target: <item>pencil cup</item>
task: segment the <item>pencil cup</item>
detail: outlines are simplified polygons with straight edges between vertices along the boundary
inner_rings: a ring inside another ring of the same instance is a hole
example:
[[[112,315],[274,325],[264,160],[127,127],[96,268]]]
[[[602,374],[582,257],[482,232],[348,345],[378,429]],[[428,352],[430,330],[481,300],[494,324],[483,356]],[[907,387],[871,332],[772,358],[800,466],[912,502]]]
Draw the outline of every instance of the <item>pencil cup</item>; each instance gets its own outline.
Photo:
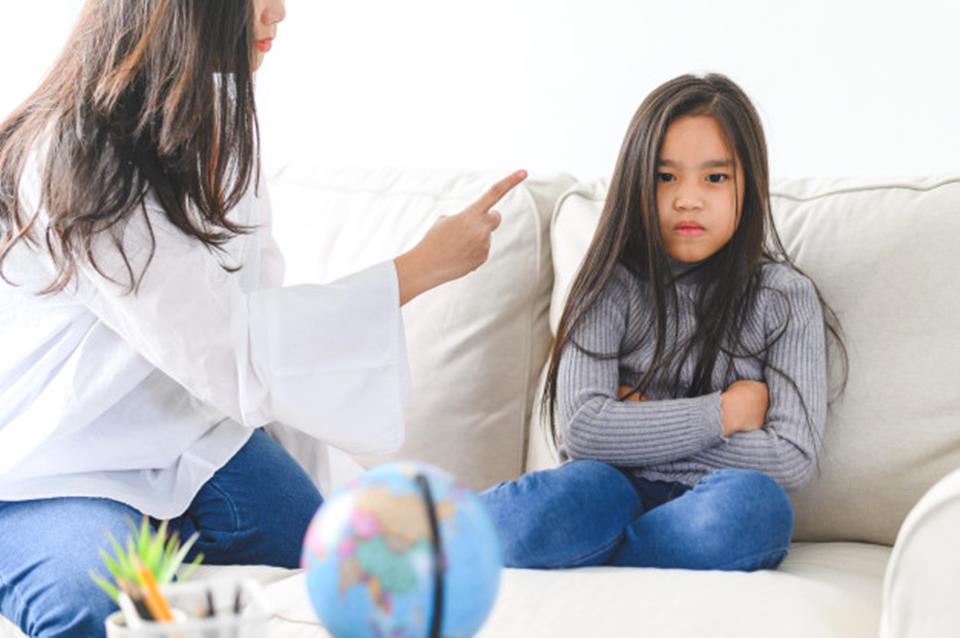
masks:
[[[269,636],[268,622],[272,615],[272,608],[261,585],[252,579],[232,580],[192,581],[167,585],[161,589],[173,610],[174,622],[161,623],[133,618],[129,623],[123,612],[119,611],[109,616],[106,621],[107,638],[263,638]]]

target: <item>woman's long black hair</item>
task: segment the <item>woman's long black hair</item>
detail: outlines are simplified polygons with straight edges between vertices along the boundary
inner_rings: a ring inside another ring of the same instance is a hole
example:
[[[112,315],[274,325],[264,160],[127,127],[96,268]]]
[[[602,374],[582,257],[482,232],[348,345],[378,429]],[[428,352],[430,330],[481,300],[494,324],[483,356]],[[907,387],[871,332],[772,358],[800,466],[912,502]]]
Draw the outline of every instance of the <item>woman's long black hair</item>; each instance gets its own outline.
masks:
[[[655,379],[672,380],[675,396],[680,395],[682,363],[698,352],[693,380],[682,396],[695,397],[713,392],[712,378],[721,353],[728,355],[731,368],[735,358],[759,358],[784,334],[785,323],[760,352],[747,350],[740,338],[762,287],[759,264],[764,260],[786,264],[801,273],[788,256],[775,229],[771,215],[767,151],[760,119],[748,97],[734,82],[719,73],[702,76],[684,75],[659,86],[646,98],[633,117],[624,140],[595,235],[569,293],[551,351],[541,409],[547,418],[552,439],[561,444],[556,419],[557,387],[560,359],[568,344],[599,358],[619,358],[641,344],[624,344],[622,353],[596,353],[587,351],[571,337],[579,324],[588,315],[620,264],[637,277],[650,282],[648,303],[653,310],[654,325],[644,327],[643,335],[655,334],[654,359],[632,391],[643,395]],[[677,316],[676,280],[659,229],[656,181],[659,156],[668,127],[678,117],[704,115],[714,118],[743,167],[744,192],[739,223],[729,243],[695,267],[702,285],[695,303],[696,330],[693,337],[682,343],[667,339],[668,316]],[[838,393],[842,393],[847,373],[847,355],[836,316],[814,284],[823,312],[825,328],[836,343],[842,362],[842,380]],[[766,362],[766,371],[784,376],[798,392],[795,382],[785,373]],[[815,445],[820,442],[809,418],[809,410],[800,396]]]
[[[252,0],[88,0],[63,51],[38,89],[0,125],[0,277],[7,254],[20,240],[42,248],[54,261],[57,273],[44,293],[60,291],[73,279],[79,262],[86,261],[104,276],[93,248],[95,239],[108,236],[126,264],[128,280],[120,283],[135,291],[144,273],[134,271],[121,241],[125,224],[133,215],[144,215],[153,245],[146,263],[148,267],[155,245],[144,202],[147,192],[153,194],[171,222],[188,235],[215,249],[237,234],[251,230],[230,221],[226,215],[259,176],[258,129],[252,83]],[[42,146],[41,200],[28,211],[20,200],[19,184],[30,157]],[[50,219],[43,233],[33,232],[39,209],[44,209]]]

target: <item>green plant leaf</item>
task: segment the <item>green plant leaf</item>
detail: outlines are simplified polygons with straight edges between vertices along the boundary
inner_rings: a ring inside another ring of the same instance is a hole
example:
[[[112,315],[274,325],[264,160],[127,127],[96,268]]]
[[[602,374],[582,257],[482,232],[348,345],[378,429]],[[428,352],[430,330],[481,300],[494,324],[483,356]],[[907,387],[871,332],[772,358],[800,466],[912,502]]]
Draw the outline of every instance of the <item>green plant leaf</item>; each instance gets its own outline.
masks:
[[[184,580],[188,579],[191,574],[195,571],[204,558],[204,554],[199,553],[195,558],[188,566],[180,576],[180,580]]]
[[[105,565],[112,576],[118,580],[124,577],[119,566],[107,553],[104,549],[100,548],[98,551]]]
[[[163,572],[157,575],[158,582],[163,584],[171,582],[177,571],[191,548],[199,537],[199,534],[194,533],[179,549],[170,559],[167,563]],[[183,575],[181,578],[185,578]]]
[[[195,532],[182,546],[177,532],[169,532],[167,521],[162,521],[155,532],[151,529],[148,519],[144,516],[139,528],[130,520],[130,533],[123,547],[111,533],[105,534],[115,555],[111,556],[103,547],[98,550],[103,563],[115,582],[115,584],[91,570],[90,576],[116,603],[121,583],[143,585],[140,568],[149,569],[159,584],[166,584],[172,581],[187,555],[199,537]],[[186,579],[203,560],[203,554],[198,554],[190,565],[180,577]]]
[[[120,575],[125,578],[129,578],[136,574],[131,563],[128,559],[127,554],[116,539],[111,534],[107,534],[108,538],[114,551],[114,556],[119,569]]]
[[[92,570],[90,570],[89,574],[93,581],[102,589],[106,592],[115,603],[118,603],[118,596],[119,592],[117,587],[113,586],[110,582],[105,579]]]
[[[161,561],[162,568],[166,568],[175,555],[179,544],[179,536],[175,531],[166,541],[164,545]]]
[[[148,519],[145,515],[141,521],[139,529],[133,528],[132,531],[136,541],[136,551],[138,556],[142,556],[145,554],[147,546],[150,540],[150,531]]]
[[[156,576],[160,567],[160,564],[167,535],[167,521],[162,521],[155,535],[148,538],[145,552],[140,553],[140,557],[145,566]]]

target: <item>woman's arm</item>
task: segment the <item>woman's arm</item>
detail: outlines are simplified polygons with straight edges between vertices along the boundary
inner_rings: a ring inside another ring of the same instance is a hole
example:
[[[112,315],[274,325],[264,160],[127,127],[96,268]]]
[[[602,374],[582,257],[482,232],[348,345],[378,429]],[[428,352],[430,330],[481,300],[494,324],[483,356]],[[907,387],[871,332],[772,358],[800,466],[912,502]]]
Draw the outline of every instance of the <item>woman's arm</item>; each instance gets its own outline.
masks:
[[[273,219],[272,208],[269,198],[266,183],[260,183],[254,198],[254,203],[259,215],[259,226],[257,231],[261,238],[260,253],[260,288],[271,288],[278,287],[283,285],[285,270],[285,260],[273,233]]]
[[[491,234],[499,225],[501,220],[498,212],[491,210],[509,191],[525,179],[527,175],[525,171],[517,171],[492,186],[482,197],[458,214],[441,217],[421,241],[412,249],[394,260],[399,282],[401,306],[421,294],[439,285],[468,274],[484,263],[489,255]]]
[[[139,354],[203,402],[249,428],[278,421],[352,453],[375,454],[390,451],[402,443],[407,364],[400,305],[420,292],[479,267],[489,250],[489,236],[500,217],[488,209],[526,175],[520,171],[497,184],[476,203],[434,227],[411,254],[416,258],[411,269],[390,260],[331,283],[281,287],[282,267],[276,247],[267,235],[260,257],[269,275],[257,290],[242,290],[236,277],[224,270],[213,252],[172,225],[158,205],[149,202],[142,213],[133,215],[124,228],[122,242],[134,274],[144,273],[137,290],[132,294],[85,263],[78,268],[76,297]],[[100,270],[117,282],[128,282],[127,266],[108,235],[100,234],[92,247]],[[269,203],[258,202],[265,217]],[[151,257],[151,237],[156,246]]]
[[[129,294],[123,286],[108,280],[85,263],[78,270],[73,295],[136,352],[198,399],[241,424],[256,428],[276,420],[344,449],[358,453],[384,453],[403,443],[404,380],[407,366],[400,318],[398,281],[393,263],[388,261],[329,284],[286,287],[273,287],[248,291],[240,288],[239,277],[225,271],[213,252],[172,225],[157,205],[148,205],[145,212],[132,215],[121,239],[135,274],[146,269],[137,291]],[[94,250],[101,270],[123,284],[127,283],[125,263],[107,236],[96,236]],[[151,233],[157,245],[150,261]]]

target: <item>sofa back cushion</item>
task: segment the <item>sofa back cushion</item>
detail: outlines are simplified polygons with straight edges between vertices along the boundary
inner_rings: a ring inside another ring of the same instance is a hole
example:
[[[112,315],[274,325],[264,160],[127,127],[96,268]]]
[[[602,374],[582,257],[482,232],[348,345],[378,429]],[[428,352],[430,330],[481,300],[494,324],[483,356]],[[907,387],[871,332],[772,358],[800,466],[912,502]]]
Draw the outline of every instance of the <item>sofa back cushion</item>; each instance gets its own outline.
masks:
[[[549,339],[547,320],[552,274],[548,235],[550,215],[560,194],[574,182],[565,176],[532,177],[516,188],[496,207],[502,214],[502,225],[494,234],[489,261],[473,273],[426,293],[406,305],[403,311],[412,381],[406,417],[406,442],[398,452],[387,456],[357,459],[363,467],[399,459],[423,461],[442,467],[477,489],[517,476],[522,473],[533,386],[545,358]],[[500,174],[402,170],[323,170],[303,165],[289,165],[269,181],[274,214],[274,232],[288,264],[284,283],[326,282],[395,256],[415,245],[440,215],[458,213],[500,178]],[[350,477],[337,475],[334,467],[334,485]],[[299,450],[297,456],[310,458],[309,451]]]
[[[845,393],[831,405],[823,445],[819,453],[820,470],[809,485],[792,495],[797,512],[795,540],[846,540],[892,544],[905,515],[929,487],[960,464],[960,282],[952,260],[960,238],[960,175],[911,179],[797,179],[776,181],[773,190],[773,213],[784,245],[796,264],[814,280],[840,320],[849,354],[850,374]],[[569,288],[595,229],[606,193],[606,182],[601,180],[575,186],[559,202],[551,228],[556,282],[551,305],[551,328],[555,330]],[[530,468],[544,467],[555,461],[541,431],[531,433]],[[831,377],[836,381],[839,366],[831,365]]]

